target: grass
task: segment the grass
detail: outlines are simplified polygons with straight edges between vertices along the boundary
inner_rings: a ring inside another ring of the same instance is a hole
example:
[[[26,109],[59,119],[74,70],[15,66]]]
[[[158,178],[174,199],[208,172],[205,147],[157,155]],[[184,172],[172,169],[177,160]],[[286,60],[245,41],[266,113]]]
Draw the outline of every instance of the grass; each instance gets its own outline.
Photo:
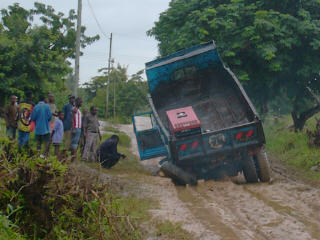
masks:
[[[292,120],[290,116],[285,116],[277,120],[270,120],[266,121],[264,125],[267,143],[266,147],[268,152],[276,159],[280,160],[283,164],[293,169],[301,174],[302,176],[312,180],[320,180],[320,172],[310,171],[310,168],[316,165],[320,164],[320,148],[310,148],[308,144],[308,138],[305,130],[301,132],[294,132],[293,129],[289,129],[288,126],[292,125]],[[314,131],[316,123],[315,118],[311,118],[306,124],[306,128]]]
[[[6,134],[6,129],[5,122],[3,118],[0,118],[0,136],[5,136]]]
[[[27,240],[21,234],[17,233],[18,227],[11,223],[11,221],[5,216],[0,213],[0,239],[3,240]]]
[[[105,128],[104,126],[104,131],[108,132],[119,133],[120,131],[120,130],[112,126],[106,126]]]
[[[169,221],[159,221],[161,222],[157,222],[155,225],[157,229],[156,233],[157,237],[163,237],[166,239],[186,240],[194,239],[194,238],[193,234],[190,233],[184,229],[183,229],[181,224],[177,223],[173,223]]]

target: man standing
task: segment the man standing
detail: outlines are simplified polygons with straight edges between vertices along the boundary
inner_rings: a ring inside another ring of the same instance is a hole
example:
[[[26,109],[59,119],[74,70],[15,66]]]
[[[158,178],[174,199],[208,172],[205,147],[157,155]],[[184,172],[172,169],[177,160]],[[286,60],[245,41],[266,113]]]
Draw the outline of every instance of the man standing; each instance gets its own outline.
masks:
[[[6,134],[8,138],[12,140],[16,138],[17,120],[17,105],[16,107],[17,97],[13,95],[10,98],[10,104],[6,105],[5,109],[4,110],[4,117],[6,124]]]
[[[72,157],[72,161],[74,160],[76,155],[76,151],[78,146],[81,134],[82,124],[82,118],[80,108],[82,104],[82,100],[81,98],[77,98],[75,101],[75,106],[72,111],[72,131],[71,147],[70,145]]]
[[[81,135],[79,143],[80,147],[80,152],[82,156],[84,150],[85,144],[85,140],[84,133],[83,124],[82,124],[82,128]],[[83,109],[82,119],[82,123],[84,122],[84,120],[88,113],[88,111],[85,107],[85,109]]]
[[[88,157],[90,156],[91,160],[95,160],[91,158],[94,157],[95,159],[96,152],[98,145],[98,137],[99,137],[101,141],[101,135],[99,129],[99,123],[97,115],[97,108],[93,106],[90,109],[90,113],[85,116],[83,124],[84,134],[86,141],[82,157],[83,162],[84,161],[88,161]]]
[[[50,130],[52,131],[54,124],[56,118],[54,117],[57,117],[57,109],[55,103],[55,99],[54,94],[50,93],[49,95],[48,93],[48,103],[50,110],[52,114],[52,118],[49,124],[50,126]]]
[[[116,164],[119,161],[120,157],[125,158],[126,156],[117,152],[117,145],[119,141],[119,137],[117,135],[113,135],[108,139],[106,140],[102,143],[97,151],[97,158],[101,165],[106,168],[110,168]]]
[[[63,126],[64,124],[64,136],[65,148],[66,150],[70,150],[71,140],[72,119],[72,110],[74,106],[75,101],[75,97],[72,95],[68,95],[69,103],[67,104],[63,107],[64,117]]]
[[[39,98],[39,102],[35,107],[32,113],[31,117],[31,121],[35,121],[35,135],[37,143],[37,148],[38,152],[40,152],[42,143],[45,143],[45,146],[47,147],[47,145],[50,140],[50,130],[49,123],[52,117],[52,116],[49,105],[44,102],[45,97],[44,96],[40,96]],[[45,156],[47,153],[47,148],[46,147],[45,153]]]
[[[20,102],[18,109],[19,114],[18,117],[18,144],[20,149],[23,146],[28,145],[30,132],[34,131],[33,130],[33,126],[31,123],[31,115],[34,107],[34,103],[32,101],[32,92],[28,91],[26,94],[26,100]]]

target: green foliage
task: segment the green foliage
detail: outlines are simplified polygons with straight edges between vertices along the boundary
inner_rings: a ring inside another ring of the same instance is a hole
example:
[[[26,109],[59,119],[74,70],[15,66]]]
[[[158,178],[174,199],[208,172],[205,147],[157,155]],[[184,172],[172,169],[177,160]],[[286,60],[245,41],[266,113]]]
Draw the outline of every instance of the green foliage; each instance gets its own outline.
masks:
[[[5,122],[3,118],[0,118],[0,136],[5,136],[6,132],[6,126]]]
[[[267,151],[277,159],[278,159],[283,163],[291,167],[300,172],[302,172],[309,176],[311,175],[309,171],[311,167],[320,164],[320,153],[319,149],[315,148],[310,148],[308,144],[308,138],[306,132],[301,132],[295,133],[292,129],[288,128],[292,123],[290,116],[286,116],[275,121],[273,120],[268,120],[265,125],[265,129],[267,144]],[[307,126],[310,130],[315,128],[315,122],[314,117],[307,122]],[[320,173],[315,173],[310,177],[320,179]]]
[[[60,12],[56,13],[52,7],[36,2],[33,9],[27,10],[21,7],[16,3],[1,11],[0,32],[0,93],[2,97],[0,105],[4,105],[4,101],[9,95],[16,94],[22,99],[26,91],[30,90],[34,92],[36,96],[42,93],[48,93],[48,91],[59,91],[64,89],[64,80],[72,71],[70,59],[74,57],[75,47],[76,25],[75,27],[76,16],[74,10],[70,10],[67,16]],[[99,36],[89,37],[85,36],[85,27],[82,27],[82,34],[81,43],[83,48],[95,41],[99,39]],[[35,24],[33,19],[38,18],[40,22]]]
[[[176,0],[170,2],[169,9],[162,13],[152,29],[147,33],[159,41],[159,52],[162,57],[178,50],[215,39],[223,60],[235,71],[241,81],[257,104],[263,108],[271,100],[276,96],[281,96],[283,92],[289,99],[291,103],[300,102],[300,107],[294,111],[303,111],[308,107],[305,100],[310,97],[304,87],[309,86],[313,89],[319,89],[320,85],[319,79],[320,65],[320,56],[319,52],[320,44],[320,23],[319,18],[320,2],[316,0],[306,1],[290,0],[286,1],[254,0],[239,0],[233,1],[225,0],[213,1],[201,0],[197,1],[191,0]]]
[[[138,220],[140,216],[138,211],[133,211],[131,203],[139,201],[133,198],[124,198],[112,194],[111,186],[101,183],[95,175],[89,175],[80,167],[75,166],[71,167],[61,163],[53,157],[46,160],[33,155],[17,153],[17,146],[5,138],[0,140],[0,162],[0,211],[7,215],[0,214],[0,239],[24,239],[20,234],[26,235],[30,239],[102,239],[141,239],[141,234],[138,228]]]
[[[169,239],[186,240],[193,239],[194,237],[192,234],[185,230],[181,227],[181,224],[175,223],[175,224],[169,221],[162,221],[162,222],[155,223],[157,228],[156,235],[159,237],[166,237]]]
[[[108,117],[109,115],[108,121],[111,120],[112,122],[131,123],[131,115],[138,111],[145,108],[148,105],[147,96],[148,89],[146,81],[142,81],[141,73],[142,75],[143,71],[137,72],[139,73],[133,75],[129,78],[127,74],[127,68],[119,65],[115,68],[113,68],[110,74],[110,87]],[[84,84],[84,92],[82,96],[85,101],[89,103],[90,106],[94,105],[98,107],[99,113],[99,117],[104,117],[105,113],[106,95],[107,73],[103,73],[106,75],[94,77],[91,82]],[[114,100],[114,83],[116,88],[116,119],[113,118]]]
[[[0,212],[0,239],[3,240],[24,240],[27,238],[24,238],[21,234],[17,233],[18,227],[10,222],[7,217]]]

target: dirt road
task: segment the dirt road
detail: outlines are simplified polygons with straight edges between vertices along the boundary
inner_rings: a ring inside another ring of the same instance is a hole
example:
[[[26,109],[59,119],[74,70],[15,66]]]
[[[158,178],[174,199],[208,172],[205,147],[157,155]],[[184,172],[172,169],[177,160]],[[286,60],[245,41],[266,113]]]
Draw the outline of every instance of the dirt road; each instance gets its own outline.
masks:
[[[285,174],[279,165],[278,167],[273,167],[272,179],[271,183],[245,184],[242,175],[233,180],[200,182],[197,187],[179,187],[172,184],[170,179],[154,176],[148,176],[138,183],[142,188],[141,194],[160,200],[160,208],[152,211],[153,216],[175,222],[180,222],[183,228],[195,235],[196,239],[229,240],[254,240],[280,240],[284,239],[293,240],[303,240],[320,239],[320,189],[308,185],[294,180],[289,174]],[[132,137],[132,149],[137,155],[137,146],[131,125],[119,125],[120,130]],[[149,169],[156,169],[159,159],[142,162]]]

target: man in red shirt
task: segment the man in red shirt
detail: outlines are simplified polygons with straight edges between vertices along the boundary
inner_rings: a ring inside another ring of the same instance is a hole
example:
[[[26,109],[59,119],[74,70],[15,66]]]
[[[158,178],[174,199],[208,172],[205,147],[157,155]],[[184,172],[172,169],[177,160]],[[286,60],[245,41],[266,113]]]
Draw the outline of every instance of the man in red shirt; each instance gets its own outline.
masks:
[[[75,106],[72,110],[72,127],[71,131],[72,135],[71,144],[70,149],[71,147],[72,161],[75,159],[76,155],[76,153],[80,138],[81,134],[82,124],[82,118],[80,108],[82,105],[82,99],[80,98],[76,98],[75,102]]]

